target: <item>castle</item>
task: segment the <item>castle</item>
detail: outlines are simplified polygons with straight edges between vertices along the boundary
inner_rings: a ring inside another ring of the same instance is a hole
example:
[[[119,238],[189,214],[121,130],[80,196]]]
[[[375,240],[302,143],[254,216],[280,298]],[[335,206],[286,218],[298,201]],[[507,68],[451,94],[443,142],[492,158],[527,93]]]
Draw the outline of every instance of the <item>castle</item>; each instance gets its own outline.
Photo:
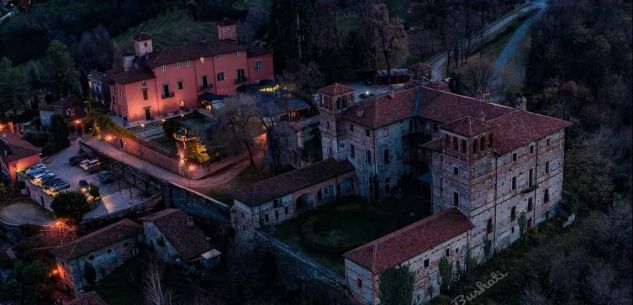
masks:
[[[407,265],[415,277],[414,303],[420,304],[439,294],[438,262],[443,256],[449,259],[455,271],[464,267],[467,254],[476,260],[482,261],[490,252],[503,249],[519,238],[522,228],[529,230],[553,215],[562,195],[563,177],[564,133],[570,122],[526,111],[525,98],[518,100],[515,108],[500,105],[411,83],[404,88],[357,103],[352,88],[335,83],[319,90],[317,97],[321,118],[322,147],[324,156],[351,162],[356,169],[357,193],[370,199],[387,196],[404,175],[420,175],[430,168],[433,215],[344,254],[348,285],[357,299],[377,305],[378,280],[381,273],[393,267]]]

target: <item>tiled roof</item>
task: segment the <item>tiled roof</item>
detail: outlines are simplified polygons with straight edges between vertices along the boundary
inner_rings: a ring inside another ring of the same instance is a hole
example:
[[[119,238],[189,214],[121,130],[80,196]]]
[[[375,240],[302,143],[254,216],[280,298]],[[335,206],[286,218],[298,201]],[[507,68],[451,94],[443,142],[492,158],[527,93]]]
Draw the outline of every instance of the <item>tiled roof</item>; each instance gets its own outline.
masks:
[[[153,67],[188,60],[197,59],[201,57],[206,57],[240,51],[247,50],[247,47],[236,42],[228,40],[213,40],[211,41],[203,41],[165,49],[152,52],[150,54],[147,62],[149,67]]]
[[[19,134],[15,133],[7,132],[2,132],[0,136],[0,141],[6,144],[1,147],[3,151],[0,151],[1,155],[0,156],[5,163],[21,159],[27,157],[35,155],[39,155],[40,149],[34,146],[30,143],[22,138]],[[6,157],[5,155],[4,149],[8,149]]]
[[[499,126],[485,121],[481,119],[476,119],[469,117],[465,117],[454,121],[440,126],[440,128],[454,133],[468,137],[475,136],[495,128]]]
[[[348,108],[342,115],[343,119],[365,126],[375,129],[412,117],[413,113],[416,94],[416,90],[401,90],[393,93],[393,98],[388,94],[381,95],[365,100],[358,105]]]
[[[251,206],[257,206],[283,196],[313,185],[339,176],[354,171],[354,167],[348,160],[338,161],[332,158],[324,160],[313,164],[306,167],[294,170],[256,183],[246,187],[235,190],[231,195],[236,199],[245,204]]]
[[[148,40],[152,39],[151,35],[142,32],[140,33],[135,35],[133,39],[136,41],[141,41]]]
[[[118,242],[128,238],[142,234],[143,230],[141,226],[133,221],[128,219],[124,219],[120,221],[90,233],[54,249],[50,252],[54,255],[68,260],[76,258],[93,252],[112,245]]]
[[[430,216],[354,249],[344,254],[345,258],[361,266],[375,274],[380,274],[400,264],[453,238],[465,233],[475,226],[460,212],[454,208],[450,209],[441,211]]]
[[[272,51],[267,49],[262,48],[253,46],[248,46],[247,49],[247,56],[250,57],[254,57],[272,53]]]
[[[427,149],[438,152],[442,152],[443,143],[441,138],[433,140],[432,140],[423,144],[422,146]]]
[[[502,116],[497,117],[489,121],[500,126],[494,132],[496,139],[495,152],[502,155],[515,149],[572,125],[571,122],[527,111],[515,111]]]
[[[166,209],[142,218],[140,220],[153,223],[175,249],[182,260],[187,261],[196,258],[212,248],[207,241],[204,233],[191,221],[189,216],[181,209],[171,209]]]
[[[91,292],[84,293],[79,295],[68,303],[65,303],[65,305],[107,305],[107,303],[102,299],[101,299],[95,291],[91,291]]]
[[[141,68],[133,68],[127,71],[122,68],[117,68],[106,71],[106,77],[118,83],[124,84],[131,83],[144,80],[154,79],[155,75],[149,69]]]
[[[354,91],[353,90],[353,88],[337,83],[334,83],[329,85],[328,85],[319,89],[319,92],[327,95],[334,96],[350,92]]]

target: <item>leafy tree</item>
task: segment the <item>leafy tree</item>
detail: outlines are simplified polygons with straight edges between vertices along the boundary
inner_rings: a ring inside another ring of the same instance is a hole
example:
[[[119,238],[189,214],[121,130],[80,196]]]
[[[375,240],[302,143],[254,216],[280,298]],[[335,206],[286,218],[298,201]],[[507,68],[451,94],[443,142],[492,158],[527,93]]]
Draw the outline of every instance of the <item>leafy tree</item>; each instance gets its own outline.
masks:
[[[8,111],[14,113],[18,110],[24,109],[27,105],[26,101],[28,97],[28,90],[25,77],[13,66],[11,61],[5,57],[0,58],[0,118],[5,118]]]
[[[81,95],[80,75],[75,66],[75,62],[69,53],[66,45],[58,41],[54,40],[50,44],[46,52],[45,61],[45,66],[48,73],[47,78],[47,82],[49,89],[59,97],[64,96],[71,93]]]
[[[524,236],[527,231],[527,223],[526,214],[525,212],[521,212],[518,219],[518,223],[520,231],[520,235],[521,237]]]
[[[411,304],[413,297],[413,292],[414,276],[407,266],[403,266],[399,267],[394,267],[381,274],[379,280],[379,298],[382,305],[404,305]]]
[[[101,197],[100,196],[100,191],[99,186],[91,183],[89,186],[88,191],[89,195],[95,198]]]
[[[613,169],[612,161],[595,152],[595,150],[585,144],[572,147],[566,151],[564,167],[565,176],[570,178],[565,180],[565,186],[570,192],[578,194],[591,207],[596,208],[605,209],[613,202],[614,190],[614,185],[610,174]]]
[[[162,126],[164,133],[167,138],[173,138],[173,134],[177,132],[181,127],[182,123],[179,117],[175,117],[177,118],[172,118],[165,121]]]
[[[449,290],[453,281],[453,272],[452,263],[450,263],[446,257],[442,257],[439,262],[439,271],[441,283],[440,282],[441,291],[446,292]]]
[[[71,224],[77,224],[81,222],[85,213],[91,210],[91,208],[88,204],[85,195],[77,191],[61,192],[53,199],[51,206],[56,216],[64,219]]]

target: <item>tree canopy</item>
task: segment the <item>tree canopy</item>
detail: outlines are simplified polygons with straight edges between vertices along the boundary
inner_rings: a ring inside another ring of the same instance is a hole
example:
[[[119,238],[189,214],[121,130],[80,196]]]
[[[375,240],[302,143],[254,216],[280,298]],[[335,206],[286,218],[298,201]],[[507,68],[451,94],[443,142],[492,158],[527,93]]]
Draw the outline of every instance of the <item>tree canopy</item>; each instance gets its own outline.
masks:
[[[413,273],[409,270],[408,266],[393,267],[380,275],[379,282],[379,298],[381,302],[381,305],[410,305],[413,299],[413,288],[414,278]]]
[[[67,192],[61,192],[52,200],[51,206],[56,216],[63,219],[71,224],[79,224],[83,219],[84,214],[91,210],[91,207],[88,203],[85,195],[76,191],[71,191]]]

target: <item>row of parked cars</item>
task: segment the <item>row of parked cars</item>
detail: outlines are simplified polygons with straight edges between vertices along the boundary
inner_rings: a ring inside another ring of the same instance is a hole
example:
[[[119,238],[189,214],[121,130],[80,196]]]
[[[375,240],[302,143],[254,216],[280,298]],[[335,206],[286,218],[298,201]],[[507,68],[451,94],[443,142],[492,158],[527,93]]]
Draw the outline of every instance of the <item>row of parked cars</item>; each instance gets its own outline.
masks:
[[[106,170],[102,170],[102,164],[100,160],[84,154],[80,154],[74,156],[69,159],[69,164],[72,166],[79,166],[85,171],[91,174],[98,172],[98,178],[100,183],[107,184],[115,181],[111,172]]]
[[[69,182],[59,177],[54,173],[49,170],[43,163],[37,163],[25,171],[25,174],[31,179],[34,184],[39,186],[48,191],[53,192],[58,192],[62,191],[67,190],[70,186]]]

